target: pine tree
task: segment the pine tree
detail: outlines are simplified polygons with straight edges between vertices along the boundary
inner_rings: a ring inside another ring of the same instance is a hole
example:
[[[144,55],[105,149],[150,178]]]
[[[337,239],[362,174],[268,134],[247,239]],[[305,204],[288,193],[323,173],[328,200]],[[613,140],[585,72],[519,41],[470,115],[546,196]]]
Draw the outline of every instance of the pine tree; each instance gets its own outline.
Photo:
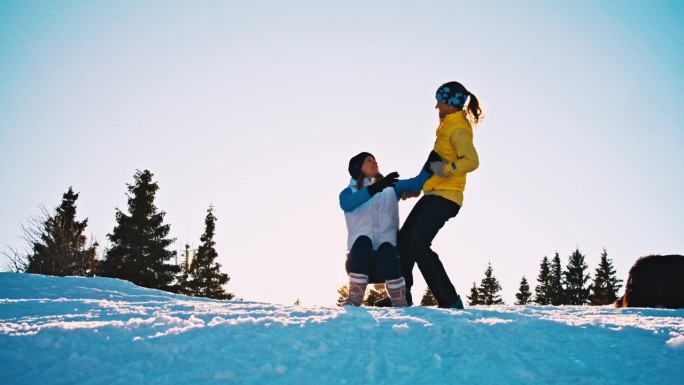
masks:
[[[139,286],[170,291],[176,291],[174,284],[175,274],[179,272],[179,268],[173,264],[165,263],[175,256],[176,252],[165,249],[176,240],[167,238],[171,226],[163,223],[165,212],[159,212],[154,204],[155,195],[159,188],[156,182],[152,181],[153,174],[147,170],[142,172],[138,170],[134,176],[135,181],[134,185],[128,185],[128,209],[130,216],[116,209],[116,225],[112,233],[107,235],[113,246],[106,252],[102,265],[102,275],[127,280]]]
[[[474,281],[471,289],[470,294],[469,296],[465,296],[468,298],[469,304],[470,306],[479,305],[483,304],[480,297],[480,293],[479,293],[475,283]]]
[[[567,300],[564,285],[563,270],[562,272],[561,260],[558,252],[556,252],[551,264],[551,277],[550,275],[551,280],[549,300],[551,305],[557,306],[567,304]]]
[[[336,304],[338,306],[342,306],[349,294],[348,288],[348,284],[344,284],[337,290],[338,294],[338,298]]]
[[[581,253],[579,249],[576,249],[570,257],[569,262],[564,272],[566,287],[565,289],[566,301],[568,305],[584,305],[588,302],[590,291],[586,284],[590,279],[589,274],[585,274],[585,272],[588,267],[585,261],[585,256]]]
[[[438,304],[435,297],[434,296],[429,288],[426,288],[425,292],[421,300],[420,305],[421,306],[437,306]]]
[[[364,300],[361,305],[370,306],[374,306],[375,302],[379,300],[388,296],[385,286],[385,284],[369,284],[367,288]]]
[[[64,194],[60,206],[56,208],[54,216],[48,216],[42,225],[37,237],[32,243],[32,253],[28,255],[26,268],[26,272],[30,273],[59,276],[90,276],[96,273],[98,263],[96,255],[97,243],[93,242],[87,246],[87,238],[83,233],[87,226],[88,218],[80,222],[76,220],[76,204],[79,194],[74,192],[71,186]]]
[[[525,305],[529,304],[532,296],[528,282],[523,275],[518,293],[516,293],[516,298],[517,300],[515,304],[518,305]]]
[[[369,284],[364,295],[364,300],[362,301],[362,305],[367,306],[374,306],[375,302],[388,296],[385,286],[385,284]],[[348,288],[348,284],[345,284],[337,290],[338,294],[338,298],[336,304],[338,306],[342,306],[349,294]]]
[[[539,274],[537,278],[537,285],[535,289],[535,297],[534,302],[540,305],[549,305],[551,302],[551,277],[550,264],[547,256],[544,256],[540,266],[540,270]]]
[[[493,269],[490,262],[485,272],[485,278],[481,282],[478,292],[479,298],[482,304],[487,305],[495,305],[504,304],[504,301],[500,297],[499,293],[502,289],[498,281],[493,274]]]
[[[220,271],[221,265],[215,261],[218,255],[215,249],[215,243],[213,239],[215,234],[215,225],[216,219],[213,206],[209,206],[205,220],[205,231],[200,239],[202,243],[198,249],[194,259],[190,265],[184,269],[179,282],[179,292],[191,296],[225,300],[233,299],[235,295],[226,292],[223,286],[228,283],[230,279],[228,275]]]
[[[594,280],[590,286],[591,294],[589,298],[590,305],[606,305],[613,304],[617,299],[617,293],[622,286],[621,284],[622,280],[618,279],[616,275],[616,271],[613,269],[612,262],[608,257],[606,249],[604,247],[599,265],[595,272]]]

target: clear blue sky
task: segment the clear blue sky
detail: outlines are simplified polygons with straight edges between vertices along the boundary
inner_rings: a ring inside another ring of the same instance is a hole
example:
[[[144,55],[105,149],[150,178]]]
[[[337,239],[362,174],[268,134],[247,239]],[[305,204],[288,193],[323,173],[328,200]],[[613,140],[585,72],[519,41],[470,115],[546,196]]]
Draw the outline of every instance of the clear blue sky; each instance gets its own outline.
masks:
[[[437,119],[433,92],[441,82],[459,80],[482,100],[486,116],[474,135],[482,165],[469,178],[462,212],[444,227],[434,244],[459,292],[463,294],[482,279],[489,261],[502,285],[504,299],[511,305],[523,274],[534,287],[542,257],[560,253],[563,263],[577,247],[586,255],[592,276],[604,246],[623,280],[636,257],[653,253],[684,253],[684,128],[680,117],[684,103],[684,1],[571,1],[480,2],[428,1],[333,2],[5,1],[0,3],[0,247],[24,248],[20,229],[42,204],[52,210],[70,185],[79,193],[78,218],[89,218],[88,232],[104,247],[115,224],[115,207],[126,211],[126,183],[132,183],[136,168],[152,170],[160,187],[156,203],[163,212],[180,249],[185,242],[198,246],[208,205],[216,206],[219,261],[232,278],[228,289],[244,299],[289,304],[300,298],[304,304],[332,304],[337,298],[336,289],[346,282],[344,267],[346,232],[337,194],[348,184],[347,159],[362,150],[374,153],[383,172],[398,171],[405,178],[417,173],[432,146]],[[399,204],[404,219],[416,200]],[[420,295],[426,286],[418,277],[415,291]]]

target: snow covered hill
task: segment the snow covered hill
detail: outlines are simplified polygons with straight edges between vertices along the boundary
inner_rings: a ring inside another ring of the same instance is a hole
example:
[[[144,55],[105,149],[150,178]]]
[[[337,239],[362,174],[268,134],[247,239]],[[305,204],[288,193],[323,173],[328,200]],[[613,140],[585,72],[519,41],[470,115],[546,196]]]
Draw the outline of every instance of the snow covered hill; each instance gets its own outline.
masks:
[[[425,384],[684,384],[684,310],[646,309],[617,309],[610,307],[474,307],[459,311],[428,308],[389,309],[285,306],[251,302],[196,299],[138,287],[124,281],[102,278],[61,278],[24,274],[0,273],[0,384]]]

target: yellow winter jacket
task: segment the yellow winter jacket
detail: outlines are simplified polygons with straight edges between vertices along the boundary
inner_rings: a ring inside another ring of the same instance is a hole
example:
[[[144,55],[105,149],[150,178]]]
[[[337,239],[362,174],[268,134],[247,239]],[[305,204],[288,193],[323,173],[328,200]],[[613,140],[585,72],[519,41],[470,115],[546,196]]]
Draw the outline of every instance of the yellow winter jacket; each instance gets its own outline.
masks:
[[[473,130],[464,110],[451,114],[440,120],[440,124],[436,131],[437,138],[433,149],[439,154],[446,163],[442,170],[447,177],[441,177],[435,174],[427,181],[423,187],[424,194],[436,194],[452,201],[462,207],[463,201],[463,194],[466,183],[466,174],[478,168],[479,160],[477,152],[473,144]]]

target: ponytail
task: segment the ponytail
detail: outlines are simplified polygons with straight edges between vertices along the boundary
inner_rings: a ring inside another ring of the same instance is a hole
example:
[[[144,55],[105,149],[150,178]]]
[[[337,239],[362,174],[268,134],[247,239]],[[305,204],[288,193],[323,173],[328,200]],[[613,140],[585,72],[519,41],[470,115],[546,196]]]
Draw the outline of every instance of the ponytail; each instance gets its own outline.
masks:
[[[469,92],[469,99],[467,107],[467,111],[471,118],[472,122],[476,124],[481,122],[484,116],[480,107],[479,102],[475,95]]]

